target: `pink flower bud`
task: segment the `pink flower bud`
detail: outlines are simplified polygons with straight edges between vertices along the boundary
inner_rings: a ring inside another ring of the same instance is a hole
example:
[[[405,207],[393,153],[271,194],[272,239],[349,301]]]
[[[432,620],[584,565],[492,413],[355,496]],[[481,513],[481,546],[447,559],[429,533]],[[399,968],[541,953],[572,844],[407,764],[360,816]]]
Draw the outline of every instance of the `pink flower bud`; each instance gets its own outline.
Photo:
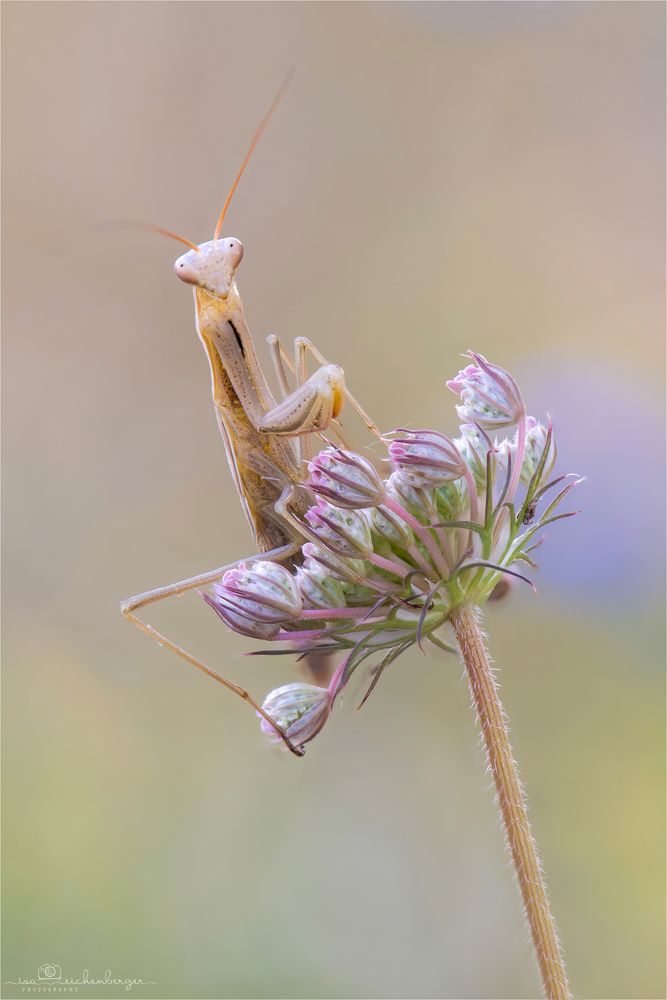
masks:
[[[269,692],[261,707],[280,727],[293,744],[300,746],[313,739],[320,731],[329,717],[333,703],[333,699],[329,690],[315,685],[299,682],[295,682],[280,687]],[[265,719],[260,717],[262,730],[277,739],[276,732]]]
[[[526,421],[526,436],[524,458],[521,473],[521,481],[524,485],[528,485],[539,464],[547,444],[548,429],[533,417],[529,416]],[[541,478],[543,480],[547,479],[553,469],[557,455],[555,440],[552,434]]]
[[[309,542],[302,546],[302,552],[307,562],[315,562],[330,576],[340,581],[345,581],[349,579],[343,571],[338,559],[335,559],[328,550],[319,547],[313,543]],[[339,560],[344,566],[348,566],[352,572],[358,575],[363,574],[365,568],[364,562],[358,559],[352,559],[344,558]]]
[[[340,580],[335,578],[315,559],[306,558],[305,563],[296,570],[296,579],[305,607],[313,609],[326,609],[346,607],[346,600]]]
[[[211,602],[212,606],[243,617],[251,621],[271,625],[277,625],[298,619],[302,609],[301,597],[295,580],[288,570],[276,563],[268,561],[258,561],[249,565],[243,564],[225,573],[221,582],[213,585],[214,598]]]
[[[381,502],[385,495],[384,487],[378,473],[370,462],[357,454],[334,447],[330,447],[320,452],[309,464],[310,477],[307,484],[316,494],[325,498],[336,507],[356,509],[375,506]]]
[[[489,445],[478,428],[473,424],[462,424],[460,428],[461,436],[455,439],[455,443],[463,458],[470,469],[475,479],[478,483],[486,481],[486,456],[489,449]]]
[[[546,446],[548,433],[547,429],[532,416],[527,416],[526,421],[526,428],[525,447],[520,475],[520,482],[524,485],[528,486],[539,464]],[[513,463],[516,459],[517,449],[517,434],[510,439],[506,438],[496,445],[497,462],[500,469],[506,469],[509,454]],[[550,475],[556,460],[556,445],[552,436],[541,478],[543,482]]]
[[[202,596],[206,602],[216,613],[223,622],[231,629],[239,634],[249,637],[262,640],[271,640],[276,637],[280,629],[280,625],[263,623],[246,617],[238,613],[226,604],[224,598],[203,593]]]
[[[402,548],[406,548],[415,543],[414,534],[402,518],[384,506],[380,506],[371,510],[370,515],[373,530],[392,545],[397,545]]]
[[[398,469],[391,474],[386,485],[388,495],[415,516],[423,518],[428,506],[424,491],[414,486],[405,479],[403,469]]]
[[[337,555],[344,557],[363,558],[373,552],[369,522],[363,512],[338,508],[319,498],[317,504],[306,512],[305,519],[322,544],[330,549]]]
[[[404,480],[418,488],[435,488],[463,477],[466,471],[466,467],[461,455],[453,441],[441,433],[430,430],[418,430],[412,431],[400,428],[392,434],[404,436],[391,438],[388,449],[390,458],[400,470]]]
[[[459,372],[457,376],[446,383],[447,387],[461,396],[461,404],[456,407],[460,419],[467,423],[476,423],[485,429],[497,429],[514,425],[525,416],[525,406],[518,385],[508,372],[496,365],[490,363],[480,355],[469,350],[468,354],[475,362]]]

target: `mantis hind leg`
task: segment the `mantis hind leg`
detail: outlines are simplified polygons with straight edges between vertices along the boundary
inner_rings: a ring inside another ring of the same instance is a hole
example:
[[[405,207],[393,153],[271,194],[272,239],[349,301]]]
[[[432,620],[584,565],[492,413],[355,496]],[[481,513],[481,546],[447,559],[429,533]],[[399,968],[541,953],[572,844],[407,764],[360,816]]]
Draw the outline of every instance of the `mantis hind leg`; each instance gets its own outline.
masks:
[[[299,550],[296,541],[277,548],[187,579],[131,597],[121,602],[121,610],[123,615],[143,632],[187,662],[215,680],[250,704],[265,720],[273,729],[290,751],[297,756],[302,756],[304,751],[289,740],[284,731],[264,710],[245,688],[224,677],[216,671],[162,634],[136,614],[141,608],[173,596],[178,596],[198,587],[205,586],[218,580],[228,570],[238,566],[240,562],[251,563],[260,560],[267,560],[281,562],[290,558]]]

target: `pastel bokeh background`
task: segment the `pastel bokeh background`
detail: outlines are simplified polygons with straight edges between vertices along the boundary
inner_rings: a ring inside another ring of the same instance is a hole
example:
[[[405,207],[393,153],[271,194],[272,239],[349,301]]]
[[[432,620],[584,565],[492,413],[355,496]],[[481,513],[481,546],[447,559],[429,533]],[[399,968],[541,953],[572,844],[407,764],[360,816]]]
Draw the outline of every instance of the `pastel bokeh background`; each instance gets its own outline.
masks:
[[[119,598],[234,560],[252,551],[250,535],[233,492],[211,408],[206,364],[195,335],[190,294],[170,273],[177,246],[114,222],[139,217],[206,240],[252,131],[291,63],[298,74],[238,190],[226,227],[247,247],[238,280],[254,334],[307,335],[346,370],[349,382],[383,428],[408,423],[455,431],[453,397],[442,388],[469,345],[513,370],[533,411],[556,420],[562,470],[585,473],[577,519],[554,527],[541,553],[538,597],[520,589],[488,612],[491,641],[576,995],[581,998],[665,997],[663,456],[664,288],[664,6],[657,3],[131,3],[9,3],[4,3],[4,941],[3,981],[34,977],[44,963],[154,981],[130,994],[145,997],[537,997],[539,990],[460,666],[453,657],[407,655],[388,672],[361,714],[348,697],[301,763],[268,748],[248,707],[141,636],[118,613]],[[229,634],[195,595],[153,610],[152,622],[258,694],[298,674],[287,661],[241,657],[254,644]],[[114,996],[112,987],[80,988],[78,996]]]

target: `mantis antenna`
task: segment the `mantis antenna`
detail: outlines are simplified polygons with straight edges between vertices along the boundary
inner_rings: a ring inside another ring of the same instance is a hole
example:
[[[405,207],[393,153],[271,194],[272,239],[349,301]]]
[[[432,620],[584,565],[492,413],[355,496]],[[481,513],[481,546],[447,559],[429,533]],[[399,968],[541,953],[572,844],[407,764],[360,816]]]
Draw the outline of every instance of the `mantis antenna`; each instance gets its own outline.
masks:
[[[229,192],[219,216],[217,222],[212,241],[218,241],[223,223],[227,211],[242,176],[264,130],[287,90],[296,71],[292,67],[288,72],[271,105],[258,126],[251,140],[248,150]]]
[[[132,224],[140,227],[148,231],[162,235],[177,241],[195,251],[201,253],[201,248],[196,244],[174,232],[159,226],[148,223],[140,222],[133,222]]]
[[[229,206],[243,174],[264,130],[287,90],[296,71],[291,67],[282,83],[271,105],[258,126],[253,136],[247,152],[231,187],[220,214],[218,218],[213,238],[214,242],[218,240],[224,219]],[[202,252],[200,246],[172,231],[156,225],[132,220],[131,224],[177,241],[198,253]]]

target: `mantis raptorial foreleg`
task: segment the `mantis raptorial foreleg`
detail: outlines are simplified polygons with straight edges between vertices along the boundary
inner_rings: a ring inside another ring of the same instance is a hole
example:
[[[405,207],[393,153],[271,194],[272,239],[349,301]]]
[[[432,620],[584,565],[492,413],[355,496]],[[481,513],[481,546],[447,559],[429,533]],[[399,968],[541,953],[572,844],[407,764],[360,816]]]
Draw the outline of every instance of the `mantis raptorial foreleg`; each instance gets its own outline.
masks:
[[[298,336],[295,340],[295,347],[297,378],[302,377],[306,369],[306,359],[309,352],[321,366],[329,366],[328,361],[308,338]],[[344,390],[345,397],[361,418],[370,432],[378,438],[382,438],[382,434],[376,424],[345,385]]]
[[[276,335],[270,335],[267,339],[275,372],[284,397],[281,403],[266,413],[259,426],[263,432],[293,436],[298,439],[303,435],[330,430],[339,438],[344,447],[348,447],[336,419],[344,399],[348,400],[371,432],[380,437],[379,429],[346,386],[342,368],[330,363],[306,337],[295,338],[294,347],[295,354],[293,363]],[[314,356],[320,366],[311,376],[307,375],[307,354]],[[300,441],[300,459],[310,457],[309,441]],[[296,376],[296,388],[290,392],[285,366]]]
[[[277,336],[272,334],[267,337],[267,341],[276,377],[281,390],[283,401],[293,395],[306,380],[305,372],[300,381],[297,375],[296,357],[293,361]],[[307,436],[299,435],[294,437],[293,443],[297,457],[297,461],[300,467],[312,457],[313,448]],[[350,447],[339,427],[338,422],[332,417],[329,430],[336,436],[341,446],[345,448]],[[286,372],[286,368],[296,377],[296,390],[291,389]],[[315,432],[321,436],[323,432]]]
[[[190,590],[213,583],[221,578],[225,572],[238,566],[240,562],[251,563],[260,559],[281,562],[293,556],[298,549],[298,545],[293,543],[269,551],[163,587],[155,589],[125,600],[121,604],[121,609],[124,616],[146,634],[155,640],[161,646],[167,648],[190,664],[214,679],[249,703],[272,727],[291,752],[298,756],[303,756],[303,751],[292,743],[286,736],[284,731],[264,710],[246,689],[226,678],[168,638],[137,616],[135,612],[146,606],[167,598],[180,595]]]
[[[292,392],[286,372],[285,365],[295,375],[296,371],[294,364],[285,350],[279,338],[275,334],[271,334],[266,337],[270,353],[271,359],[274,369],[281,391],[283,399],[287,397]]]
[[[295,377],[297,370],[296,360],[291,359],[277,336],[272,334],[267,337],[268,344],[275,373],[284,399],[292,393],[286,373],[285,365]],[[312,448],[308,438],[296,437],[294,443],[298,461],[300,465],[312,458]],[[332,418],[330,430],[336,437],[343,448],[351,448],[340,429],[339,422]]]

